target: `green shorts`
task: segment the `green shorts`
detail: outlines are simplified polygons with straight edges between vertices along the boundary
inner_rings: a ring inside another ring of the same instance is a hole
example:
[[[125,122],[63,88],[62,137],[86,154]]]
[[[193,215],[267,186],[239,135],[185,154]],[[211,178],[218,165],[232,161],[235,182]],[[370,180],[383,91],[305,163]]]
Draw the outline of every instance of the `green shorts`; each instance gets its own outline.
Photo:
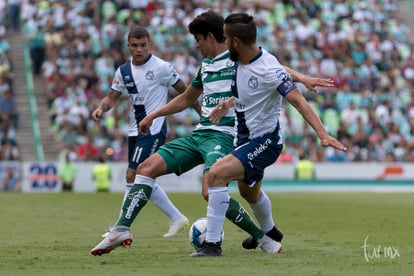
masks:
[[[233,136],[218,131],[210,130],[197,130],[199,131],[194,131],[189,135],[175,139],[161,146],[157,152],[162,156],[166,163],[168,173],[175,173],[176,175],[180,175],[203,163],[205,164],[203,173],[208,172],[211,167],[215,162],[229,153],[233,150]]]

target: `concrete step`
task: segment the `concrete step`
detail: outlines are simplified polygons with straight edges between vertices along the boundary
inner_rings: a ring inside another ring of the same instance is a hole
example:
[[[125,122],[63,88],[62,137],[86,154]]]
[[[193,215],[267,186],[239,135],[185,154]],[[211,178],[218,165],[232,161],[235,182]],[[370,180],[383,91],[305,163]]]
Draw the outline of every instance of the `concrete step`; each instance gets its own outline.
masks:
[[[20,33],[15,33],[11,34],[8,34],[7,38],[12,47],[10,53],[11,60],[13,68],[13,88],[18,106],[18,110],[20,115],[19,120],[19,126],[16,133],[23,161],[32,161],[36,160],[35,148],[33,138],[33,130],[29,98],[27,92],[27,81],[25,73],[25,66],[23,58],[23,35]],[[45,91],[45,85],[42,77],[33,77],[33,85],[37,114],[37,118],[40,130],[39,129],[43,152],[44,161],[51,161],[56,160],[58,154],[58,150],[54,135],[50,130],[51,128],[47,102],[44,91]]]

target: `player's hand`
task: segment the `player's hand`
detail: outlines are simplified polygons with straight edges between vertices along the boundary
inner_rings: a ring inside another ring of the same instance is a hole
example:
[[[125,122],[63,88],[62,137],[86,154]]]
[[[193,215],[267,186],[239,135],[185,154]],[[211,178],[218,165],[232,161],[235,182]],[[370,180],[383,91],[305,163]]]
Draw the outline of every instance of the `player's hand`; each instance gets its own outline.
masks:
[[[222,117],[226,114],[227,114],[230,109],[234,104],[234,97],[232,97],[227,100],[220,103],[211,111],[210,116],[210,122],[214,123],[215,124],[219,123]]]
[[[319,93],[318,87],[324,87],[328,88],[330,87],[334,87],[334,82],[332,79],[328,78],[307,77],[306,77],[301,81],[305,86],[305,87],[311,91],[316,92],[314,93]]]
[[[103,112],[101,108],[97,108],[94,112],[93,110],[92,116],[91,114],[93,120],[97,122],[99,122],[102,116]]]
[[[339,141],[333,137],[328,135],[328,136],[321,138],[320,137],[320,142],[323,147],[327,147],[329,146],[335,148],[339,150],[346,151],[347,149],[348,148]]]
[[[147,116],[142,119],[139,123],[139,127],[138,131],[140,135],[146,135],[147,132],[151,126],[153,122],[153,118],[147,115]]]
[[[208,192],[208,186],[206,182],[204,181],[202,181],[202,190],[201,192],[203,197],[207,202],[209,197]]]

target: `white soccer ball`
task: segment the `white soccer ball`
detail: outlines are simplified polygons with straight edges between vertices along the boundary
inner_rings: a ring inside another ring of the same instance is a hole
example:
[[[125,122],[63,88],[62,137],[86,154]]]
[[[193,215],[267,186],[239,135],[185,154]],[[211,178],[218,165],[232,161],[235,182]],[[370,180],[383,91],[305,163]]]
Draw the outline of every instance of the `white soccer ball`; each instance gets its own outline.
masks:
[[[207,232],[207,219],[208,218],[204,217],[196,220],[191,226],[189,230],[189,240],[192,246],[196,249],[200,248],[203,242],[205,241]],[[222,231],[221,234],[220,244],[221,244],[224,238],[224,231]]]

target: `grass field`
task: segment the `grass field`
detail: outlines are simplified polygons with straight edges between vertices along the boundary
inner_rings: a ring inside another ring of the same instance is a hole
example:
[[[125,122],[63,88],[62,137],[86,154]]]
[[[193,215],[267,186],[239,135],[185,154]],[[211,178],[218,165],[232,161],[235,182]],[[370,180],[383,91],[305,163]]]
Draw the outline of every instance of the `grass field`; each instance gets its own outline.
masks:
[[[194,251],[188,241],[187,230],[181,232],[175,237],[166,239],[161,236],[168,230],[168,218],[150,203],[143,210],[133,225],[134,242],[130,248],[118,248],[109,254],[99,257],[90,255],[90,249],[101,240],[100,236],[117,215],[122,194],[22,194],[0,193],[0,275],[183,275],[247,275],[251,276],[268,275],[414,275],[414,193],[269,193],[277,222],[285,235],[283,242],[284,250],[281,255],[267,255],[260,250],[250,251],[242,249],[241,242],[247,235],[226,220],[225,225],[225,241],[223,245],[223,257],[211,258],[191,258],[187,256]],[[176,204],[192,221],[205,215],[206,205],[199,194],[188,194],[170,193],[171,198]],[[236,199],[240,199],[238,195],[232,194]]]

